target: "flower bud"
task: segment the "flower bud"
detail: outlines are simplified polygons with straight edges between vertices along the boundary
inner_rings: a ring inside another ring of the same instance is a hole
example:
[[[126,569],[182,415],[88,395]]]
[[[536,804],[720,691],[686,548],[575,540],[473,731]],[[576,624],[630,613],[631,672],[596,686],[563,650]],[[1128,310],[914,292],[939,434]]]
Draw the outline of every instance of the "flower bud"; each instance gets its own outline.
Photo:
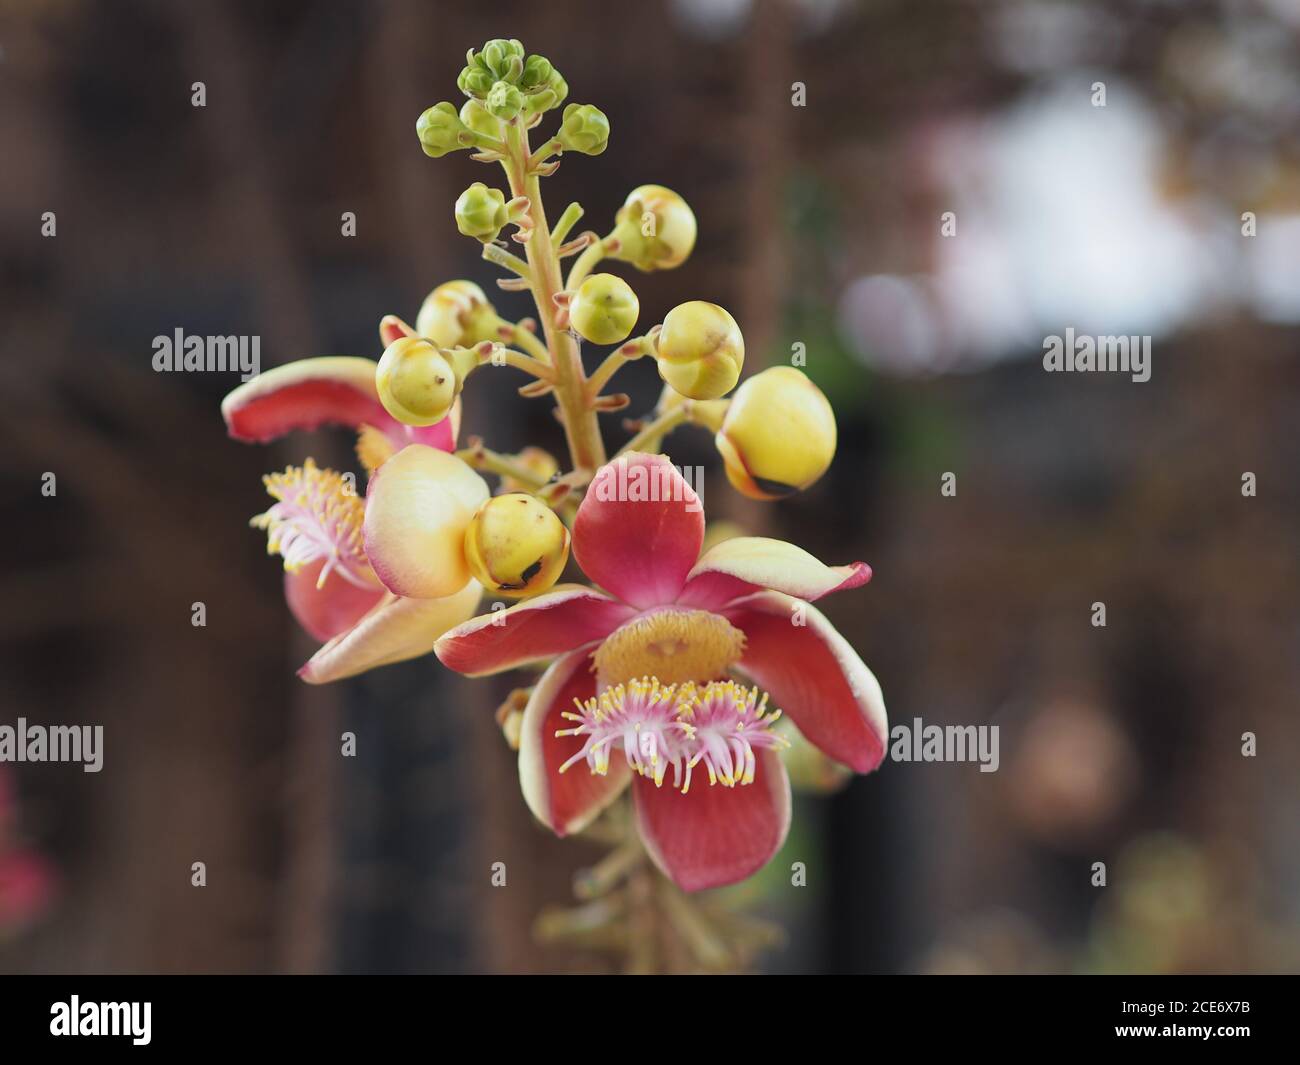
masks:
[[[516,117],[524,107],[524,96],[516,86],[506,81],[497,81],[491,88],[485,100],[485,108],[495,117],[503,121],[508,121]]]
[[[510,220],[503,192],[477,181],[462,192],[455,205],[455,218],[459,231],[464,235],[473,237],[485,243],[495,240],[500,231]]]
[[[423,302],[416,321],[416,332],[439,348],[471,347],[485,340],[498,340],[497,328],[501,320],[481,288],[472,282],[460,280],[445,283],[434,289]]]
[[[655,414],[662,415],[684,404],[688,404],[687,417],[690,423],[701,426],[714,433],[720,429],[727,410],[731,407],[729,399],[706,400],[690,400],[678,393],[671,385],[665,384],[655,408]]]
[[[519,80],[519,87],[526,92],[532,92],[545,88],[554,72],[552,64],[544,57],[540,55],[532,55],[527,57],[522,75]]]
[[[457,84],[461,91],[472,98],[484,99],[497,79],[484,68],[476,66],[467,66],[462,71],[458,78]]]
[[[542,448],[530,445],[524,448],[514,456],[516,463],[535,476],[540,482],[549,482],[559,470],[559,463],[554,455]],[[512,477],[506,476],[501,479],[501,486],[504,492],[519,492],[526,491],[528,486],[521,483]]]
[[[461,91],[474,98],[485,99],[495,82],[504,81],[512,84],[520,81],[525,69],[523,44],[517,40],[494,39],[487,42],[480,51],[469,50],[466,63],[457,80]]]
[[[455,107],[450,102],[441,102],[423,112],[417,121],[417,134],[426,155],[436,158],[453,151],[460,150],[468,146],[459,142],[459,135],[467,129],[457,114]]]
[[[715,400],[729,392],[738,381],[744,359],[744,342],[740,329],[732,316],[723,307],[702,301],[691,301],[674,307],[666,317],[654,342],[659,371],[664,381],[682,395],[694,400]]]
[[[736,392],[714,442],[724,461],[727,477],[736,489],[750,498],[768,500],[783,497],[810,486],[826,472],[835,454],[837,433],[833,410],[824,394],[800,370],[789,366],[776,366],[751,377]]]
[[[564,109],[562,122],[557,134],[563,150],[579,152],[590,155],[598,155],[606,150],[609,136],[609,123],[604,113],[593,105],[570,104]]]
[[[489,591],[511,597],[533,595],[547,590],[557,581],[567,561],[570,542],[568,530],[551,509],[534,496],[522,493],[510,493],[488,499],[478,508],[465,532],[464,541],[465,560],[471,574]]]
[[[631,192],[616,217],[616,225],[611,235],[618,240],[618,248],[609,254],[613,258],[630,263],[645,272],[676,267],[688,258],[696,241],[697,223],[692,210],[681,196],[669,189],[656,185],[643,185]]]
[[[421,337],[400,337],[386,349],[377,366],[375,376],[376,388],[383,407],[396,419],[406,425],[427,426],[441,421],[450,411],[458,391],[456,376],[449,362],[433,344]]]
[[[524,69],[523,62],[525,54],[524,46],[516,39],[494,39],[487,42],[477,57],[479,61],[495,78],[513,82],[518,81]]]
[[[555,94],[555,102],[550,106],[557,106],[567,98],[568,94],[568,87],[567,82],[559,72],[558,70],[553,70],[551,75],[547,82],[546,88]]]
[[[500,120],[490,113],[478,99],[470,99],[462,107],[459,114],[460,121],[469,129],[482,135],[497,139],[501,138],[502,132]]]
[[[585,339],[596,344],[616,344],[627,338],[635,325],[639,314],[639,301],[637,295],[623,279],[613,274],[599,273],[587,277],[579,287],[569,306],[570,325]]]

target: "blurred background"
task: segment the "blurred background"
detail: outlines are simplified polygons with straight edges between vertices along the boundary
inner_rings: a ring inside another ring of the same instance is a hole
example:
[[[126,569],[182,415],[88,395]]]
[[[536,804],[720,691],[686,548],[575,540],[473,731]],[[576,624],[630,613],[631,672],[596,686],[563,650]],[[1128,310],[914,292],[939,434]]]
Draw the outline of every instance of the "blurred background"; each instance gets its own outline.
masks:
[[[695,255],[678,271],[634,277],[646,323],[686,298],[724,303],[744,328],[750,372],[805,346],[807,370],[836,406],[842,444],[833,470],[809,493],[766,509],[729,490],[707,435],[688,428],[669,440],[675,462],[708,465],[707,512],[839,561],[869,560],[873,583],[825,608],[881,679],[893,721],[1000,725],[1001,769],[893,763],[829,796],[798,796],[791,842],[745,898],[789,933],[756,967],[781,972],[1239,972],[1300,968],[1300,567],[1300,481],[1300,4],[1295,0],[655,0],[643,4],[0,0],[0,344],[4,723],[103,724],[105,768],[0,764],[0,971],[583,971],[610,965],[602,955],[537,941],[529,929],[600,850],[550,838],[531,821],[492,711],[519,678],[464,682],[429,657],[321,689],[293,675],[315,648],[284,609],[278,564],[246,520],[267,506],[259,475],[303,458],[355,469],[346,433],[251,448],[227,440],[217,407],[235,375],[153,373],[155,335],[259,334],[264,367],[315,354],[377,355],[380,315],[414,316],[425,292],[446,279],[496,280],[451,219],[455,195],[488,172],[463,153],[429,161],[413,134],[420,111],[455,94],[466,47],[510,35],[556,62],[577,101],[597,103],[612,119],[608,153],[567,159],[544,189],[553,216],[572,198],[601,233],[634,185],[664,182],[685,195],[701,222]],[[563,443],[548,410],[486,374],[468,392],[465,427],[499,450]],[[1043,372],[1043,338],[1065,331],[1153,336],[1152,380]],[[638,365],[619,378],[642,415],[658,396],[654,373]],[[499,294],[503,314],[528,314],[527,296]],[[790,862],[807,862],[808,887],[789,886]],[[357,733],[357,758],[338,756],[342,731]],[[508,887],[489,887],[494,861],[507,862]],[[207,863],[207,887],[190,886],[192,862]],[[41,496],[42,473],[57,473],[57,497]]]

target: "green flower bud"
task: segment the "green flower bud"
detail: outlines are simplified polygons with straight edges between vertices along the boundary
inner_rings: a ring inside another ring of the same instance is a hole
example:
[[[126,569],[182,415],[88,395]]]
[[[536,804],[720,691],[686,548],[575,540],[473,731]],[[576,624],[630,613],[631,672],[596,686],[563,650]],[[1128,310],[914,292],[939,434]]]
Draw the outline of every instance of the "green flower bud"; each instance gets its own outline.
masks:
[[[440,102],[422,113],[417,122],[417,133],[424,151],[427,155],[436,158],[453,151],[468,147],[459,141],[459,135],[467,129],[457,114],[455,107],[450,102]]]
[[[589,276],[580,285],[569,306],[570,325],[585,339],[595,344],[612,344],[621,342],[629,336],[636,323],[639,312],[639,300],[632,288],[620,277],[605,272]]]
[[[593,105],[570,104],[564,111],[563,120],[557,134],[563,150],[570,150],[597,156],[606,150],[609,136],[609,124],[605,114]]]
[[[524,69],[525,49],[521,42],[515,39],[494,39],[487,42],[477,58],[483,67],[487,69],[497,80],[518,81]]]
[[[510,219],[503,192],[477,181],[462,192],[455,205],[455,218],[459,231],[464,235],[476,238],[485,244],[494,240]]]
[[[555,94],[555,103],[550,106],[557,106],[567,98],[569,89],[567,83],[558,70],[553,70],[546,87]]]
[[[754,499],[769,500],[786,496],[811,485],[827,471],[836,451],[837,433],[834,413],[824,394],[798,368],[777,365],[751,377],[736,391],[715,439],[728,479],[739,492]]]
[[[527,92],[537,91],[545,87],[554,72],[554,68],[546,58],[540,55],[532,55],[527,58],[522,75],[519,81],[520,88]]]
[[[440,421],[450,412],[458,390],[456,376],[449,362],[433,344],[423,338],[405,336],[397,339],[386,349],[376,368],[375,375],[376,390],[385,409],[396,419],[406,425],[427,426]]]
[[[486,98],[492,87],[498,80],[516,84],[524,73],[524,47],[518,40],[495,39],[486,43],[481,51],[476,52],[471,48],[467,54],[466,63],[458,78],[458,86],[466,95],[482,100]]]
[[[470,99],[462,107],[459,114],[460,120],[466,127],[475,132],[498,140],[502,137],[502,132],[500,120],[490,113],[478,99]]]
[[[486,109],[499,120],[508,121],[516,117],[524,107],[524,95],[515,85],[500,79],[491,87],[485,102]]]
[[[464,534],[465,561],[472,575],[490,592],[514,598],[537,594],[550,588],[560,576],[568,559],[570,540],[568,530],[551,509],[534,496],[522,493],[510,493],[488,499],[478,507]]]
[[[460,74],[457,83],[460,90],[468,96],[478,99],[484,99],[497,79],[487,70],[477,66],[466,66]]]
[[[655,353],[661,377],[677,392],[692,400],[716,400],[736,386],[744,360],[744,342],[740,329],[732,316],[723,307],[702,301],[691,301],[674,307],[665,318],[661,330],[654,339]]]
[[[631,192],[616,217],[616,225],[611,235],[618,240],[618,246],[611,257],[631,264],[645,272],[676,267],[686,260],[694,246],[697,230],[696,219],[690,207],[680,195],[665,187],[656,185],[643,185]]]
[[[425,299],[416,320],[416,332],[440,348],[471,347],[486,340],[498,340],[497,328],[502,321],[481,288],[471,281],[459,280],[445,283],[434,289]]]

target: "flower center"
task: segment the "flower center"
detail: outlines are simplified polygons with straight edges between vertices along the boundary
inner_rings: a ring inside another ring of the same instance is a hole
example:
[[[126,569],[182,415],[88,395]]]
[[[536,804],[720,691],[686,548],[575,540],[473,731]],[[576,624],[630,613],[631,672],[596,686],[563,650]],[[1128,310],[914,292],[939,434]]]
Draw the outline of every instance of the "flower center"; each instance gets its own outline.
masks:
[[[670,766],[673,770],[672,788],[688,792],[694,767],[703,762],[711,783],[732,787],[751,784],[755,779],[756,749],[788,746],[788,741],[770,729],[780,716],[779,712],[766,713],[767,696],[756,688],[747,689],[733,681],[712,682],[700,688],[693,684],[663,685],[655,678],[642,678],[610,687],[584,703],[575,699],[576,711],[565,711],[562,716],[576,725],[556,731],[556,737],[580,737],[584,745],[558,769],[562,773],[584,759],[593,775],[607,775],[611,758],[621,753],[633,770],[662,786]]]
[[[584,758],[595,775],[607,775],[611,752],[621,752],[631,767],[640,774],[651,777],[661,786],[669,764],[674,767],[674,787],[680,786],[688,753],[685,744],[689,730],[677,717],[674,685],[663,686],[656,678],[643,678],[608,688],[584,704],[575,700],[578,712],[564,712],[563,717],[577,723],[576,727],[557,731],[556,737],[576,736],[584,738],[584,746],[559,768],[561,773]]]
[[[595,665],[602,683],[619,683],[635,677],[653,676],[671,684],[689,681],[707,682],[721,676],[740,659],[745,643],[744,634],[721,616],[707,611],[672,608],[666,608],[635,617],[610,634],[595,653]]]
[[[332,570],[357,587],[369,589],[378,585],[366,558],[363,543],[364,503],[348,480],[336,471],[318,468],[310,457],[302,467],[288,467],[284,472],[266,475],[263,480],[268,492],[277,502],[265,512],[251,519],[250,525],[268,532],[268,552],[282,554],[285,569],[291,573],[318,559],[325,559],[316,586],[321,588]]]
[[[770,730],[780,717],[780,711],[766,712],[768,696],[755,687],[747,689],[734,681],[712,682],[701,689],[687,683],[679,690],[677,700],[679,719],[688,728],[692,752],[681,791],[689,791],[693,767],[703,762],[711,784],[721,783],[729,787],[753,783],[756,766],[755,749],[789,746],[788,740]]]

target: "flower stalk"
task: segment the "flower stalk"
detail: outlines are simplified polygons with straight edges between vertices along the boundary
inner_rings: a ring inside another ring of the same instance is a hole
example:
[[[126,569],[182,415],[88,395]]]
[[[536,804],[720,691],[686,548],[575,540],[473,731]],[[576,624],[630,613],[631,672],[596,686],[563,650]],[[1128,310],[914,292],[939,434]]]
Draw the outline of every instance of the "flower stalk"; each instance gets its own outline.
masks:
[[[557,326],[555,296],[562,291],[559,262],[556,255],[541,195],[540,178],[532,169],[527,133],[518,122],[511,122],[506,129],[506,158],[503,162],[513,196],[527,196],[531,204],[534,225],[525,245],[530,284],[555,374],[555,396],[574,469],[593,472],[605,463],[606,453],[596,414],[588,401],[582,364],[577,342],[571,335]]]

